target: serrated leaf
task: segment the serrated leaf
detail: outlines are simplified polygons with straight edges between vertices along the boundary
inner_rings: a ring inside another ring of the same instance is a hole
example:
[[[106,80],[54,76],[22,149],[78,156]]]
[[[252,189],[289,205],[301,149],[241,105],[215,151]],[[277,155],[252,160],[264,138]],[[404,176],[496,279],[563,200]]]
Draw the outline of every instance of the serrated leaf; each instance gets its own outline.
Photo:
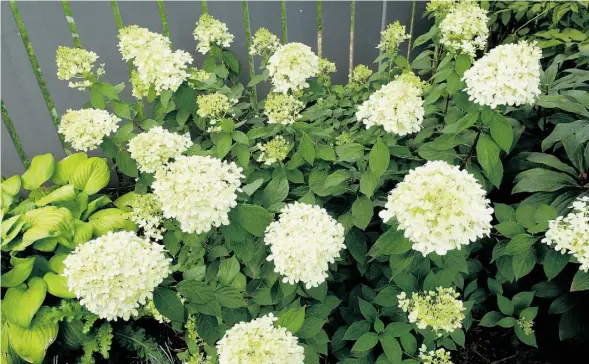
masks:
[[[390,160],[390,155],[387,147],[379,138],[371,150],[369,154],[369,167],[372,173],[378,178],[384,174],[388,167]]]

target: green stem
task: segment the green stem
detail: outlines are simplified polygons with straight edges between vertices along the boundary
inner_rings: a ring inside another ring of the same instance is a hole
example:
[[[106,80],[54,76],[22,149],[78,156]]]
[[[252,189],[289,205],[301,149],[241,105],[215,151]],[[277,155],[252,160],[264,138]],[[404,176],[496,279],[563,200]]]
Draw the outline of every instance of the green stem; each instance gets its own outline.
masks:
[[[201,7],[203,14],[208,14],[208,8],[207,1],[205,0],[201,0]]]
[[[317,27],[317,53],[319,57],[322,57],[322,25],[323,27],[322,20],[322,0],[318,0],[317,3],[316,17]]]
[[[413,33],[415,16],[416,8],[416,0],[414,0],[412,6],[412,13],[411,18],[409,35],[407,51],[407,60],[409,64],[410,62],[411,54],[411,50]]]
[[[29,168],[30,164],[28,157],[25,152],[21,142],[18,136],[10,118],[7,110],[4,104],[4,102],[0,102],[1,108],[1,113],[2,119],[5,125],[12,140],[19,157],[25,168]]]
[[[62,0],[62,5],[68,26],[72,35],[73,40],[76,47],[78,48],[82,48],[82,47],[79,35],[71,10],[69,6],[69,2],[66,0]]]
[[[283,44],[284,44],[288,43],[287,24],[287,13],[286,0],[281,0],[281,16],[282,36],[282,40]]]
[[[251,48],[251,34],[249,14],[249,9],[248,4],[246,0],[242,0],[243,16],[246,40],[246,44],[248,53],[248,58],[249,72],[250,80],[254,78],[255,74],[255,68],[253,56],[250,52]],[[257,90],[255,85],[250,88],[250,101],[254,110],[257,110]]]
[[[170,35],[169,30],[167,17],[165,7],[163,0],[158,0],[158,7],[162,24],[163,30],[163,34],[169,39],[170,39]]]
[[[351,5],[350,29],[350,34],[349,57],[349,74],[348,81],[351,82],[353,72],[354,58],[353,60],[354,48],[355,25],[355,0],[352,0]]]

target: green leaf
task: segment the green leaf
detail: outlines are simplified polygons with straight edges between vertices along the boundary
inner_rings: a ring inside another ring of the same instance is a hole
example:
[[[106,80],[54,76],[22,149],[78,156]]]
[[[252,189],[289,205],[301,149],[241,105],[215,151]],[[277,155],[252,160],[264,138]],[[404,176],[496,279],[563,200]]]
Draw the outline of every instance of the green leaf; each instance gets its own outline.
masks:
[[[502,163],[499,157],[500,150],[498,145],[486,134],[482,133],[480,136],[476,146],[477,159],[491,182],[497,187],[500,185],[503,173]]]
[[[231,150],[232,142],[232,138],[230,133],[226,133],[224,132],[219,134],[218,138],[215,143],[216,147],[216,156],[220,158],[224,158],[229,152]]]
[[[13,265],[13,269],[3,274],[0,279],[1,287],[15,287],[19,285],[25,281],[30,275],[33,269],[33,266],[35,261],[35,257],[23,258],[17,258],[15,257],[11,259]]]
[[[371,150],[369,154],[369,165],[370,169],[374,175],[378,178],[380,178],[388,168],[390,160],[390,154],[388,149],[386,145],[379,139],[378,139]]]
[[[278,318],[276,324],[281,327],[284,327],[289,330],[292,334],[296,334],[302,327],[305,319],[305,307],[289,307],[279,313]]]
[[[354,352],[364,352],[369,350],[373,348],[378,342],[378,334],[371,332],[369,332],[364,334],[356,341],[351,350]]]
[[[131,116],[130,109],[129,105],[124,102],[117,101],[115,100],[111,100],[111,105],[115,114],[120,117],[126,119],[131,119]]]
[[[521,203],[518,207],[516,211],[516,218],[517,222],[523,226],[528,229],[536,225],[535,219],[534,219],[537,209],[535,205],[525,203]]]
[[[28,286],[24,284],[14,287],[8,288],[2,302],[2,311],[6,318],[11,324],[11,326],[19,326],[24,328],[29,327],[33,318],[41,306],[45,298],[47,291],[47,286],[44,280],[38,277],[32,277],[28,282]]]
[[[126,175],[132,177],[138,177],[138,168],[136,162],[132,158],[128,151],[124,150],[118,150],[115,161],[119,169]]]
[[[335,161],[336,159],[336,155],[334,150],[332,146],[322,144],[318,144],[315,148],[316,150],[316,154],[318,158],[328,161]]]
[[[50,307],[42,307],[32,321],[30,327],[22,327],[12,324],[8,324],[8,335],[11,348],[23,359],[31,363],[42,363],[45,357],[47,348],[54,342],[57,337],[59,328],[58,322],[54,319]]]
[[[349,162],[353,162],[362,159],[364,156],[364,148],[361,144],[355,143],[346,143],[348,144],[341,145],[336,147],[336,152],[338,156],[341,161]]]
[[[530,153],[526,159],[531,162],[545,165],[567,173],[573,176],[577,176],[578,174],[576,170],[572,167],[562,162],[556,157],[552,155],[543,153],[538,153],[534,152]]]
[[[472,126],[477,122],[478,118],[478,113],[471,114],[469,113],[457,121],[453,123],[446,126],[442,131],[442,133],[447,134],[457,134],[467,129]]]
[[[53,203],[67,201],[74,199],[76,195],[75,189],[73,185],[65,185],[53,191],[47,195],[34,202],[36,206],[41,207]]]
[[[578,186],[577,181],[568,174],[553,171],[541,168],[533,168],[520,173],[515,177],[514,181],[516,184],[512,190],[512,194],[524,192],[539,192],[537,191],[549,192],[556,191],[563,188],[570,187],[574,187]]]
[[[507,244],[505,252],[511,255],[518,255],[526,253],[533,245],[537,240],[537,238],[527,234],[518,234]]]
[[[363,320],[361,321],[357,321],[351,324],[347,329],[344,335],[344,340],[356,340],[360,338],[364,334],[369,332],[372,324],[368,321]]]
[[[160,287],[156,287],[154,293],[153,300],[156,308],[162,315],[173,321],[183,322],[184,318],[184,308],[182,303],[175,291]]]
[[[356,229],[352,229],[345,237],[345,243],[348,251],[356,261],[363,264],[366,260],[367,249],[366,240],[364,236],[360,231]]]
[[[239,62],[233,53],[229,51],[224,50],[222,54],[223,63],[233,72],[235,73],[239,73]]]
[[[571,292],[575,292],[580,291],[589,290],[589,272],[585,272],[581,270],[578,270],[573,278],[573,279],[570,290]]]
[[[369,198],[373,197],[374,191],[379,181],[377,176],[376,176],[370,171],[365,171],[362,175],[360,179],[360,192],[364,194]]]
[[[48,293],[56,297],[64,298],[69,299],[76,298],[76,295],[69,289],[67,281],[67,277],[57,274],[53,272],[48,272],[43,276],[43,280],[47,283],[47,289]]]
[[[315,147],[311,139],[307,134],[303,134],[303,136],[300,141],[299,150],[303,159],[312,165],[315,159],[316,154],[315,151]]]
[[[519,255],[513,256],[512,265],[514,273],[516,280],[528,274],[533,269],[535,265],[537,260],[535,250],[531,249],[526,252]]]
[[[498,321],[497,325],[504,328],[508,328],[512,327],[516,324],[517,320],[512,317],[506,317]]]
[[[495,117],[491,119],[490,127],[490,131],[491,135],[495,141],[504,151],[509,152],[513,142],[513,133],[511,125],[503,118]]]
[[[304,320],[303,325],[297,333],[297,337],[304,339],[310,338],[318,334],[321,330],[325,323],[325,319],[314,317],[309,317]]]
[[[412,325],[404,322],[393,322],[389,324],[388,324],[384,332],[385,337],[386,336],[397,337],[401,337],[407,334],[413,329]]]
[[[60,185],[64,185],[68,183],[71,177],[75,172],[81,163],[88,159],[86,153],[80,152],[68,156],[60,161],[56,165],[55,170],[51,178],[54,183]]]
[[[112,231],[120,230],[133,231],[137,231],[137,225],[128,219],[128,213],[122,210],[115,208],[108,208],[96,212],[89,217],[89,222],[92,226],[94,236],[100,236]]]
[[[104,99],[104,95],[100,92],[100,90],[97,85],[92,85],[89,90],[90,94],[90,102],[93,108],[98,109],[104,110],[106,107],[106,103]]]
[[[534,333],[533,332],[529,334],[525,334],[519,323],[515,325],[514,330],[516,335],[520,341],[521,341],[525,344],[530,346],[537,347],[536,338]]]
[[[514,306],[512,302],[508,299],[504,297],[501,295],[497,295],[497,301],[500,311],[505,315],[509,316],[513,315],[514,311]]]
[[[386,356],[392,364],[397,364],[401,363],[403,352],[400,345],[396,338],[389,336],[385,335],[380,338],[380,342],[382,346],[384,352]]]
[[[219,287],[215,292],[215,296],[217,300],[222,306],[233,309],[241,308],[246,306],[246,303],[242,293],[238,289],[234,287]]]
[[[493,311],[489,312],[484,315],[479,323],[479,326],[488,327],[493,327],[497,325],[500,320],[504,317],[503,314],[497,311]]]
[[[546,254],[543,261],[543,268],[548,280],[551,280],[557,276],[564,268],[570,260],[570,255],[558,252],[553,249],[549,249]]]
[[[333,187],[335,187],[345,182],[351,178],[351,174],[348,171],[344,170],[338,170],[328,175],[325,180],[324,187],[326,189]]]
[[[55,168],[55,161],[53,155],[49,154],[39,155],[32,158],[30,166],[21,177],[23,189],[32,190],[39,188],[44,183],[50,179],[54,172]]]
[[[408,333],[401,336],[400,339],[401,344],[404,349],[408,354],[412,354],[416,352],[417,350],[417,341],[415,337],[410,333]]]
[[[259,237],[263,237],[266,228],[273,219],[273,215],[261,206],[247,204],[237,205],[234,212],[231,213],[231,220],[234,221],[250,233]]]
[[[359,302],[359,307],[361,312],[365,319],[373,323],[378,316],[378,313],[376,309],[373,305],[366,301],[359,298],[358,300]]]
[[[176,287],[177,291],[183,296],[190,302],[198,304],[204,304],[214,299],[215,297],[212,289],[207,284],[193,280],[184,280],[179,283]]]
[[[499,224],[495,226],[495,228],[498,232],[504,236],[509,238],[513,238],[517,235],[525,233],[525,229],[521,225],[514,221],[507,221]]]
[[[354,221],[354,225],[361,229],[365,229],[371,221],[373,214],[373,208],[372,201],[366,197],[361,196],[356,199],[352,205],[352,214]]]
[[[495,203],[494,205],[494,209],[495,215],[497,219],[499,222],[514,221],[516,220],[515,210],[511,207],[508,205],[503,204],[499,203]]]
[[[96,157],[92,157],[81,163],[79,165],[75,173],[71,177],[71,181],[78,190],[80,190],[90,196],[98,192],[103,188],[106,187],[110,179],[110,172],[105,159]]]
[[[239,262],[235,256],[230,257],[232,258],[224,259],[222,260],[219,266],[219,269],[217,273],[217,277],[219,281],[222,285],[230,285],[233,280],[237,274],[240,270],[240,266]]]
[[[470,68],[470,67],[472,63],[470,56],[469,56],[465,54],[461,54],[456,57],[455,65],[455,69],[459,76],[463,76],[465,71]]]

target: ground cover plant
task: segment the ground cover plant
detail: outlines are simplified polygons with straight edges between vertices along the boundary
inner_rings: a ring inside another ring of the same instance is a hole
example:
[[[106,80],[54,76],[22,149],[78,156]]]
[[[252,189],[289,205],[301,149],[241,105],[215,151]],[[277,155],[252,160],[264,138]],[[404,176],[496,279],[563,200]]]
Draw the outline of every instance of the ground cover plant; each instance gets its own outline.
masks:
[[[97,64],[98,55],[86,49],[61,47],[55,53],[59,78],[90,95],[89,103],[62,115],[59,131],[75,152],[59,162],[49,154],[35,157],[26,173],[2,180],[2,362],[81,362],[220,363],[348,363],[557,363],[578,352],[587,339],[589,290],[589,96],[588,2],[511,2],[431,1],[425,14],[434,24],[427,33],[412,38],[398,21],[388,25],[381,35],[376,70],[357,64],[345,85],[331,84],[335,64],[314,54],[308,45],[282,42],[263,27],[252,36],[251,52],[260,66],[253,78],[243,84],[242,67],[228,48],[234,39],[224,24],[205,13],[195,24],[195,47],[206,59],[196,68],[190,53],[172,49],[168,38],[136,25],[119,30],[119,50],[130,67],[130,82],[114,85],[100,80],[109,66]],[[255,86],[266,82],[271,88],[267,95],[255,95]],[[410,38],[413,59],[400,52]],[[120,96],[125,88],[132,88],[133,102]],[[101,157],[89,157],[85,152],[99,150]],[[119,182],[108,187],[113,173]]]

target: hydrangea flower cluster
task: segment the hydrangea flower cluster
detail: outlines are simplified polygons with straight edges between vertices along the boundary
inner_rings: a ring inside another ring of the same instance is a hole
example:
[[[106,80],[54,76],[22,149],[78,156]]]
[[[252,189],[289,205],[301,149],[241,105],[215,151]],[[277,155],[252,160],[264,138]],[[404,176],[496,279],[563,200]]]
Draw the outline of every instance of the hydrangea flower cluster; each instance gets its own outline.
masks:
[[[104,65],[101,65],[97,70],[95,75],[92,71],[94,64],[98,58],[97,54],[93,52],[78,48],[59,46],[56,53],[57,75],[58,79],[62,80],[81,79],[81,81],[70,81],[68,87],[77,89],[81,91],[92,85],[92,78],[96,79],[104,74]]]
[[[466,54],[474,58],[476,55],[477,50],[484,50],[486,45],[489,34],[487,11],[483,9],[475,2],[460,2],[447,14],[440,24],[441,37],[440,42],[452,52]]]
[[[458,249],[490,232],[493,210],[489,205],[489,201],[485,197],[485,191],[474,177],[469,173],[443,161],[430,161],[423,166],[411,170],[399,184],[390,192],[385,208],[379,215],[385,222],[394,217],[399,223],[398,230],[405,230],[404,236],[413,242],[413,249],[419,251],[424,255],[434,252],[440,255],[446,254],[449,250]]]
[[[128,149],[132,157],[137,163],[139,170],[145,173],[153,173],[163,164],[167,162],[172,158],[178,157],[192,145],[192,142],[189,135],[181,135],[176,133],[170,132],[162,127],[156,126],[143,133],[138,134],[129,141],[128,145]]]
[[[239,167],[234,163],[228,163],[216,158],[208,156],[179,156],[175,161],[158,170],[155,174],[155,179],[152,185],[153,192],[161,203],[164,217],[177,219],[180,223],[182,232],[201,234],[210,231],[213,226],[217,227],[229,224],[228,214],[231,209],[236,206],[237,193],[241,184],[240,180],[243,176]]]
[[[180,50],[172,51],[169,39],[163,35],[151,32],[147,29],[132,25],[124,28],[119,32],[119,47],[124,60],[132,62],[136,69],[132,72],[131,79],[134,97],[140,98],[147,95],[151,87],[154,87],[156,95],[160,95],[163,90],[175,91],[188,76],[187,67],[193,60],[189,53]]]
[[[555,220],[549,221],[549,228],[542,242],[552,246],[557,251],[563,254],[567,253],[573,255],[581,265],[580,269],[586,272],[589,271],[589,196],[583,196],[575,201],[572,206],[572,210],[566,217],[560,216]]]
[[[310,47],[301,43],[288,43],[279,47],[269,59],[267,67],[274,87],[276,92],[286,93],[290,90],[297,91],[308,87],[307,79],[318,75],[319,69],[319,57],[313,53]]]
[[[278,220],[271,223],[266,229],[264,240],[266,245],[270,245],[271,253],[266,260],[274,261],[275,271],[284,276],[282,280],[291,284],[303,282],[307,288],[315,287],[322,283],[328,276],[329,263],[333,263],[339,256],[341,250],[345,248],[344,239],[344,227],[329,215],[326,210],[318,206],[296,202],[287,205],[282,209]]]
[[[471,68],[465,72],[463,79],[466,83],[466,89],[470,100],[478,104],[495,108],[499,105],[505,105],[518,106],[522,104],[533,104],[540,93],[540,61],[542,54],[541,49],[534,44],[523,41],[516,44],[506,44],[498,46],[476,61]]]
[[[145,314],[154,317],[152,318],[162,324],[165,323],[170,323],[170,320],[159,312],[155,306],[155,304],[153,300],[151,300],[143,307]]]
[[[280,45],[280,41],[277,36],[272,33],[266,28],[260,28],[254,35],[251,47],[250,54],[253,55],[258,55],[262,56],[266,58],[273,54]]]
[[[155,240],[163,240],[163,234],[166,230],[162,226],[164,221],[163,214],[161,210],[161,204],[153,194],[147,193],[149,194],[135,194],[130,203],[131,211],[129,215],[129,219],[134,222],[143,229],[143,235],[147,238]]]
[[[279,135],[267,142],[263,144],[258,143],[256,146],[261,153],[260,154],[257,159],[258,162],[262,162],[266,165],[271,165],[277,162],[282,162],[287,156],[293,145],[282,136]]]
[[[187,70],[187,71],[189,75],[187,81],[190,87],[195,88],[198,86],[198,83],[205,83],[211,79],[214,75],[211,73],[207,72],[204,70],[193,67]]]
[[[351,143],[354,143],[354,139],[353,138],[349,133],[344,131],[345,132],[343,132],[335,138],[335,144],[338,146]]]
[[[427,351],[427,345],[421,345],[419,352],[419,357],[423,364],[454,364],[451,360],[450,352],[446,351],[443,347],[436,350]]]
[[[67,279],[69,289],[80,299],[80,303],[93,313],[108,320],[116,320],[121,317],[125,320],[138,314],[138,308],[152,298],[154,289],[170,273],[169,264],[171,260],[166,257],[162,246],[139,237],[133,232],[122,231],[118,232],[110,232],[95,239],[80,245],[64,260],[64,275]]]
[[[332,62],[325,58],[320,58],[319,61],[319,74],[322,75],[326,75],[330,73],[336,72],[336,66],[334,62]]]
[[[197,113],[201,118],[210,118],[210,124],[214,125],[219,120],[226,114],[230,113],[233,104],[235,100],[230,100],[226,95],[216,92],[217,93],[200,95],[197,97],[197,101],[198,109]]]
[[[298,344],[298,339],[289,332],[286,328],[280,327],[275,327],[274,323],[278,319],[271,313],[248,322],[240,322],[227,331],[223,337],[216,345],[218,354],[219,364],[257,364],[261,363],[268,364],[303,364],[304,360],[304,348]]]
[[[217,45],[221,47],[229,47],[235,37],[229,32],[226,24],[205,13],[199,19],[193,32],[194,38],[198,43],[197,45],[197,49],[200,53],[205,54],[210,50],[211,45]]]
[[[432,13],[437,17],[443,17],[451,11],[455,6],[461,2],[461,0],[431,0],[426,6],[426,12]],[[466,2],[466,0],[462,0],[462,1]]]
[[[422,94],[422,89],[416,86],[414,82],[406,82],[404,78],[399,77],[385,85],[375,92],[363,103],[359,106],[356,115],[357,120],[361,121],[369,128],[374,125],[379,125],[383,127],[385,131],[397,134],[401,136],[417,132],[421,129],[421,125],[423,121],[424,113]]]
[[[525,335],[530,335],[534,333],[533,324],[534,326],[534,321],[521,317],[517,322],[517,323],[522,329]]]
[[[430,291],[418,293],[413,292],[410,298],[403,292],[398,295],[399,303],[399,308],[408,313],[409,322],[415,323],[419,329],[425,329],[429,327],[441,337],[443,331],[450,333],[461,328],[464,317],[464,306],[462,301],[458,299],[459,295],[453,288],[447,288],[439,287],[434,291]]]
[[[287,125],[292,124],[298,120],[301,116],[300,113],[305,104],[292,95],[276,93],[269,93],[264,104],[264,113],[268,118],[268,123],[273,124],[280,124]]]
[[[62,117],[59,125],[58,132],[63,135],[66,142],[69,142],[74,149],[82,151],[94,150],[103,141],[104,137],[109,135],[118,129],[118,123],[121,119],[105,110],[89,108],[88,109],[74,110],[68,109]]]
[[[399,21],[395,21],[394,23],[389,24],[385,30],[381,32],[381,37],[380,42],[377,47],[379,49],[386,53],[395,53],[402,42],[410,38],[410,34],[406,34],[405,26],[401,25]]]
[[[353,69],[351,81],[359,84],[362,84],[366,82],[369,78],[372,75],[373,71],[365,65],[361,64],[357,66]]]

